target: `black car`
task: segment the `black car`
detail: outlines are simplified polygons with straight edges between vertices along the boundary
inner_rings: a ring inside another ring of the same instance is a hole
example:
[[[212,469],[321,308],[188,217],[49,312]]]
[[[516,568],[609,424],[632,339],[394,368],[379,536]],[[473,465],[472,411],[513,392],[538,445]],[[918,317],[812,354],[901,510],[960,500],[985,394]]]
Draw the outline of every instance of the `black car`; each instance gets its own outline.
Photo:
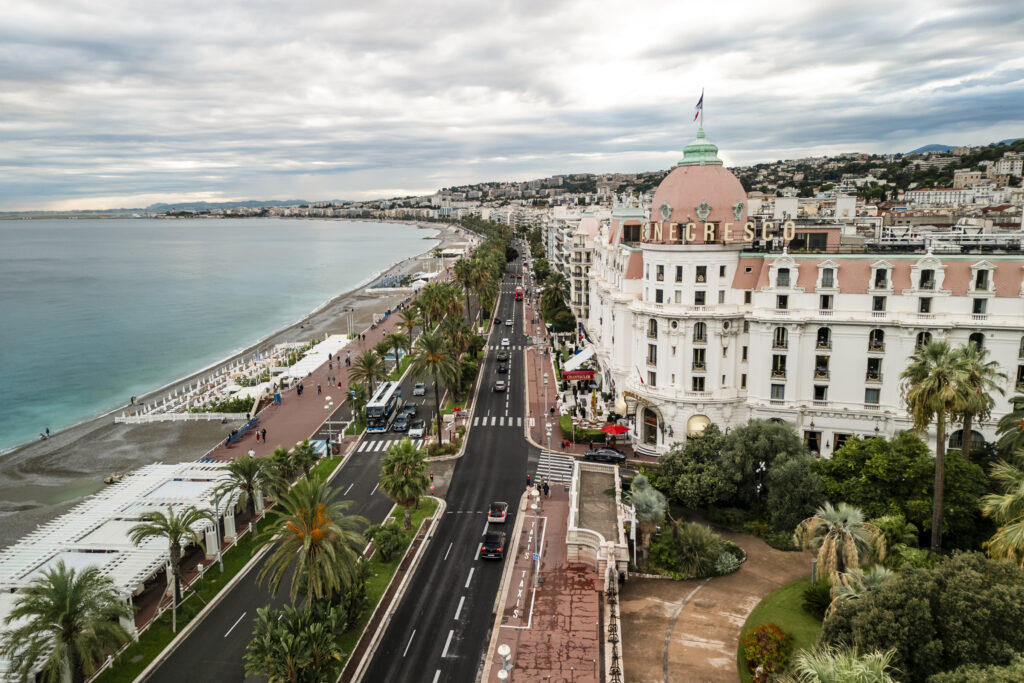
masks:
[[[408,431],[410,424],[410,418],[406,415],[399,415],[392,424],[391,431],[396,432],[404,432]]]
[[[508,368],[506,363],[499,363],[497,367],[497,372],[503,374],[508,372]]]
[[[509,351],[502,349],[497,352],[496,359],[500,362],[509,360]]]
[[[506,536],[505,532],[499,531],[488,531],[485,535],[480,550],[480,557],[494,559],[502,559],[504,555],[506,540]]]
[[[588,449],[583,455],[586,460],[597,462],[606,462],[618,464],[623,464],[626,460],[626,456],[624,452],[614,448],[605,446],[601,447]]]
[[[414,402],[411,401],[404,404],[397,417],[406,417],[410,418],[414,417],[417,413],[418,409],[418,405]]]

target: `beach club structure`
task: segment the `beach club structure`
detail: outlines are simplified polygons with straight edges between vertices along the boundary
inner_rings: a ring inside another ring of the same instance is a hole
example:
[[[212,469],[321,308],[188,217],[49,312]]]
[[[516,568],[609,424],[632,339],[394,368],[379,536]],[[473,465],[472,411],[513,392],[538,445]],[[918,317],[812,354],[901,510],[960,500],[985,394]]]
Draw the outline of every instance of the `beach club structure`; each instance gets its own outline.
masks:
[[[865,228],[834,218],[765,217],[749,212],[747,193],[701,130],[652,197],[616,196],[610,216],[597,230],[589,276],[589,312],[583,336],[591,340],[603,391],[615,393],[619,412],[631,418],[630,438],[636,451],[658,456],[713,422],[724,430],[753,418],[783,421],[797,429],[811,450],[827,457],[853,436],[890,436],[911,426],[900,393],[900,376],[918,345],[942,339],[954,347],[972,342],[985,349],[1007,377],[991,414],[996,418],[1010,410],[1009,398],[1024,391],[1024,233],[1021,229],[994,231],[961,225],[950,228]],[[967,437],[975,444],[994,437],[995,420],[976,421],[968,436],[955,424],[948,431],[948,448],[959,448]]]
[[[169,505],[178,511],[190,505],[213,512],[218,524],[202,521],[194,527],[204,540],[204,549],[193,547],[184,549],[183,576],[217,562],[224,547],[236,539],[241,519],[235,518],[236,494],[215,500],[215,489],[224,477],[221,465],[200,463],[154,464],[144,467],[86,500],[63,515],[39,527],[15,544],[0,551],[0,628],[16,602],[19,593],[44,571],[62,562],[69,568],[82,569],[95,566],[116,585],[125,601],[136,609],[136,619],[122,623],[132,634],[146,626],[170,602],[162,600],[169,590],[171,577],[166,538],[150,537],[137,546],[129,539],[129,530],[140,522],[143,514],[152,510],[166,513]],[[6,680],[6,662],[0,660],[0,680]],[[257,495],[256,510],[262,509],[262,497]]]

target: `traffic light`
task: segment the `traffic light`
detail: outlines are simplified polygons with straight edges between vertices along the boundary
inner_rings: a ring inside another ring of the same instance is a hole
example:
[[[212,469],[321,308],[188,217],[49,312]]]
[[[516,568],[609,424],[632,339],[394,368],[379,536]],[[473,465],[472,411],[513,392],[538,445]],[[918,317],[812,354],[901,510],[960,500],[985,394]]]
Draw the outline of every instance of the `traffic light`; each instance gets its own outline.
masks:
[[[430,481],[433,482],[434,478],[434,474],[431,472],[429,473]]]
[[[526,485],[529,486],[530,486],[531,482],[531,478],[530,475],[527,475],[526,478]]]

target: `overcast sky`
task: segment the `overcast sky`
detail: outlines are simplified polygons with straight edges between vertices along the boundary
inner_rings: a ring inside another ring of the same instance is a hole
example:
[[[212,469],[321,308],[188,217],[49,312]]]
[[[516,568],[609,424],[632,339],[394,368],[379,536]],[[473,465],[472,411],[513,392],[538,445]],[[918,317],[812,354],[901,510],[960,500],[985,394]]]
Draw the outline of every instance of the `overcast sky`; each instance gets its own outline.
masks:
[[[694,104],[705,88],[705,129],[729,165],[846,151],[906,151],[926,143],[981,144],[1024,135],[1024,2],[936,1],[795,2],[534,0],[441,2],[421,0],[353,2],[66,0],[6,0],[0,10],[0,210],[136,207],[159,201],[261,199],[358,199],[427,193],[452,184],[542,177],[556,173],[653,170],[672,166],[695,133]]]

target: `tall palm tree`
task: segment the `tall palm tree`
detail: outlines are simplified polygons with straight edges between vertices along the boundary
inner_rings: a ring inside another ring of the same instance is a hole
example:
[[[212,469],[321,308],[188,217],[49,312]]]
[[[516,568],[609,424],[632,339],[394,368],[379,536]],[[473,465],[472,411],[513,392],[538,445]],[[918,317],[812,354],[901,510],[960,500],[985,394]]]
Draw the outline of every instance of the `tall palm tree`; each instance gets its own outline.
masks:
[[[225,497],[236,491],[239,493],[238,504],[248,507],[254,528],[256,521],[256,491],[266,490],[266,473],[264,469],[262,460],[245,456],[229,462],[222,470],[228,475],[215,489],[215,495],[217,499]]]
[[[385,337],[374,345],[374,350],[380,359],[382,365],[386,372],[387,368],[386,360],[392,349],[391,345]],[[395,367],[397,368],[397,354],[396,357],[396,363]]]
[[[419,314],[417,306],[409,306],[402,310],[400,314],[401,320],[400,324],[404,330],[409,339],[409,343],[412,343],[414,336],[415,328],[419,323]],[[406,348],[408,349],[408,344]]]
[[[309,477],[311,468],[317,463],[318,457],[313,446],[308,438],[296,445],[291,453],[291,461],[296,468],[302,471],[307,478]]]
[[[896,652],[894,648],[884,652],[872,652],[860,654],[855,647],[841,647],[825,646],[811,650],[800,650],[794,656],[789,666],[790,673],[780,679],[785,683],[897,683],[894,675],[900,672],[892,668],[891,664]]]
[[[991,466],[990,475],[1002,492],[984,495],[981,500],[981,510],[984,515],[991,518],[999,527],[994,535],[984,544],[991,557],[1012,560],[1024,569],[1024,470],[1003,460]]]
[[[264,481],[266,488],[266,492],[276,500],[284,496],[298,475],[299,470],[289,451],[279,446],[261,462],[264,472]]]
[[[840,573],[848,569],[860,567],[862,560],[872,558],[880,562],[884,559],[886,550],[884,535],[875,525],[865,521],[863,512],[857,508],[841,502],[835,507],[827,501],[813,516],[801,522],[794,531],[794,541],[798,548],[817,550],[818,570],[832,574]],[[839,583],[837,578],[832,583]]]
[[[469,280],[472,291],[476,294],[481,314],[482,317],[486,309],[484,307],[484,290],[490,278],[486,263],[481,258],[475,258],[473,261]]]
[[[399,355],[399,351],[408,348],[410,341],[408,336],[400,332],[393,332],[388,334],[384,337],[384,341],[388,343],[389,349],[393,350],[396,361],[396,368],[400,368]]]
[[[1024,394],[1018,394],[1010,399],[1012,409],[998,421],[996,430],[999,437],[997,444],[1000,451],[1008,458],[1024,448]]]
[[[441,282],[431,282],[423,287],[417,299],[418,304],[421,308],[424,320],[424,331],[431,331],[442,313],[443,304],[442,301],[442,293],[440,289]]]
[[[468,348],[471,331],[465,321],[458,317],[447,317],[441,326],[440,331],[451,348],[456,358],[462,355]]]
[[[429,490],[430,480],[427,471],[427,464],[424,452],[416,448],[410,439],[405,438],[388,448],[381,467],[380,488],[399,505],[404,506],[404,522],[406,531],[411,529],[411,509],[417,505],[421,497]]]
[[[570,285],[568,280],[561,272],[555,272],[550,275],[545,284],[544,295],[552,298],[557,297],[557,300],[563,302],[568,299],[570,291]]]
[[[369,390],[372,396],[375,389],[375,384],[377,380],[382,380],[388,377],[382,360],[378,354],[372,350],[367,350],[358,356],[352,364],[349,370],[350,379],[359,382],[366,382],[369,386]]]
[[[453,374],[456,363],[442,336],[436,332],[426,331],[417,340],[411,365],[413,374],[417,376],[430,376],[434,383],[435,403],[437,407],[436,414],[439,444],[442,440],[439,386],[443,380]]]
[[[335,679],[338,673],[335,669],[344,656],[337,637],[352,620],[351,615],[346,615],[344,606],[315,601],[300,608],[287,604],[280,610],[273,610],[268,606],[258,608],[253,638],[248,645],[244,657],[246,674],[261,675],[272,681],[302,682]]]
[[[963,401],[956,414],[962,418],[963,428],[962,454],[966,461],[970,459],[971,439],[973,420],[978,419],[983,421],[989,419],[995,403],[992,393],[1004,394],[1001,383],[1006,381],[1006,375],[1000,371],[998,363],[988,359],[989,352],[972,341],[965,346],[958,347],[956,351],[965,376],[963,383]]]
[[[140,522],[129,529],[128,536],[134,545],[139,545],[144,539],[155,537],[167,539],[173,586],[172,603],[172,631],[176,632],[176,607],[181,598],[180,584],[182,553],[183,548],[192,545],[203,546],[201,532],[193,528],[204,521],[215,526],[218,522],[212,511],[188,505],[177,514],[172,506],[168,505],[167,514],[157,511],[142,513]]]
[[[465,297],[465,310],[467,323],[471,322],[471,316],[470,293],[472,288],[473,272],[473,264],[472,260],[465,258],[459,258],[454,265],[454,273],[463,290]]]
[[[260,544],[275,547],[258,575],[259,581],[267,580],[271,593],[276,593],[287,574],[293,570],[290,588],[290,599],[294,602],[301,586],[305,585],[307,601],[338,595],[351,585],[363,542],[360,529],[368,524],[363,517],[345,514],[346,510],[352,505],[351,501],[331,501],[335,494],[328,485],[317,477],[298,481],[268,513],[271,523],[260,536]]]
[[[959,356],[943,341],[932,341],[915,348],[908,365],[901,374],[900,392],[912,421],[913,428],[919,433],[925,433],[933,420],[936,425],[936,456],[931,539],[931,551],[937,554],[941,552],[946,421],[961,406],[965,404],[963,388],[966,382],[966,374]]]
[[[3,634],[0,656],[10,660],[10,673],[25,681],[36,681],[36,667],[41,664],[40,681],[55,683],[68,680],[79,683],[94,672],[96,665],[109,653],[130,640],[132,636],[117,620],[133,618],[133,609],[120,593],[111,579],[102,575],[96,566],[77,571],[60,561],[56,566],[42,571],[24,590],[18,593],[13,607],[6,619],[6,626],[18,625]]]
[[[357,382],[349,385],[349,394],[347,400],[351,401],[351,405],[353,413],[353,419],[357,422],[364,422],[364,418],[363,411],[370,397],[369,389],[366,384]]]

